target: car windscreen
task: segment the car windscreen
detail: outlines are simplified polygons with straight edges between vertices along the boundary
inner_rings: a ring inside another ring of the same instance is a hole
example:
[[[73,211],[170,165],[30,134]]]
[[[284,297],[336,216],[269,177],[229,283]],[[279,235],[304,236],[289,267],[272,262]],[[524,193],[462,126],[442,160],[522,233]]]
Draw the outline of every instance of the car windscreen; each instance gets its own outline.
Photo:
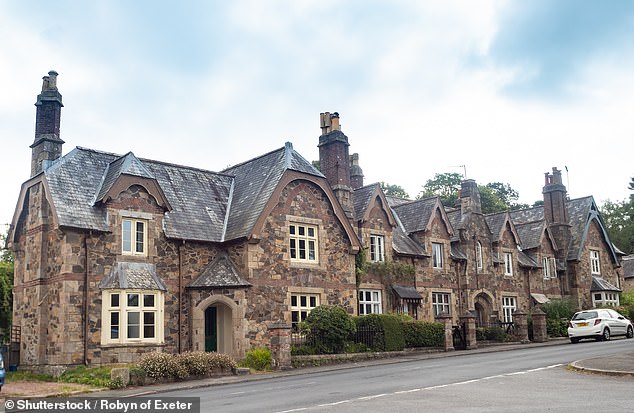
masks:
[[[574,315],[571,320],[586,320],[596,318],[598,317],[598,313],[595,311],[591,311],[587,312],[582,312],[574,314]]]

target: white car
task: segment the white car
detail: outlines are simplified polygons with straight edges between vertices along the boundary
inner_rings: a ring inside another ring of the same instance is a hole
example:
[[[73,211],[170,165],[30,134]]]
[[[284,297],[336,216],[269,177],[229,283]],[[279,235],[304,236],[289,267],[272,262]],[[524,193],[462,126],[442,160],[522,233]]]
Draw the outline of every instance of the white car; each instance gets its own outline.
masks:
[[[592,338],[605,341],[610,340],[610,336],[624,335],[628,338],[634,337],[634,331],[632,322],[619,313],[611,309],[595,309],[582,311],[575,313],[569,323],[568,333],[571,343],[578,343],[581,338]]]

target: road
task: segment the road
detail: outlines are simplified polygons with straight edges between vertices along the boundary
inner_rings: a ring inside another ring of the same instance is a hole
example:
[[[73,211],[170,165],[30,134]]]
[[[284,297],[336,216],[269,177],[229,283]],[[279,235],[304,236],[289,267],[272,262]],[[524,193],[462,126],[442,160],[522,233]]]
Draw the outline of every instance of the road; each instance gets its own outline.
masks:
[[[633,379],[596,376],[567,370],[566,365],[575,360],[600,356],[633,349],[634,341],[621,339],[608,342],[589,342],[484,353],[458,352],[454,355],[420,359],[413,357],[392,363],[281,377],[264,380],[160,394],[165,397],[201,397],[201,412],[293,412],[297,411],[352,412],[386,412],[438,411],[481,412],[570,411],[576,407],[601,411],[634,411],[634,402],[624,395],[632,393]]]

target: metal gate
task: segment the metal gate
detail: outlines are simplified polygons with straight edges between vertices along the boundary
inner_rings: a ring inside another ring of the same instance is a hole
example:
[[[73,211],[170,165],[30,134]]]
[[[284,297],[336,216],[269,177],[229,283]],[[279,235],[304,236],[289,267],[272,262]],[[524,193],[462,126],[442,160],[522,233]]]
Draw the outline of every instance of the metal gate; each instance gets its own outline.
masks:
[[[466,350],[467,345],[466,344],[466,325],[467,324],[463,323],[453,327],[453,345],[455,350]]]

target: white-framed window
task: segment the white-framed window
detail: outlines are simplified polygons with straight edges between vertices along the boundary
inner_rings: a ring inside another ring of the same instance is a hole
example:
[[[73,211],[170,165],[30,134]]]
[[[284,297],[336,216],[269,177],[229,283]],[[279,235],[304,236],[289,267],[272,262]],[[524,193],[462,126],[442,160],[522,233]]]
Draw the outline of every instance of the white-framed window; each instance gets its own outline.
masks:
[[[163,301],[164,300],[162,291],[136,290],[105,290],[102,294],[102,344],[132,343],[137,342],[163,343]]]
[[[147,235],[147,222],[143,220],[124,218],[122,221],[122,254],[129,255],[146,255]]]
[[[503,318],[504,322],[513,322],[513,314],[516,310],[517,306],[516,305],[516,297],[506,296],[502,300]]]
[[[359,315],[376,314],[382,314],[381,301],[381,290],[364,289],[360,289],[359,292]]]
[[[370,260],[373,262],[382,262],[385,260],[384,251],[384,237],[379,235],[370,235]]]
[[[594,307],[615,306],[619,306],[619,297],[618,293],[614,292],[606,291],[601,292],[596,292],[592,294],[593,306]]]
[[[291,301],[290,310],[291,308],[291,320],[293,329],[297,329],[297,324],[305,320],[311,310],[320,305],[320,294],[314,294],[292,293],[290,297]]]
[[[476,264],[477,270],[482,270],[483,268],[483,261],[482,246],[480,241],[477,241],[476,244],[475,248],[475,252]]]
[[[289,224],[289,245],[290,257],[292,261],[315,263],[318,262],[318,226],[299,224]]]
[[[599,251],[597,250],[590,250],[590,257],[591,273],[597,275],[601,274],[600,265],[600,258]]]
[[[439,243],[432,243],[432,267],[440,269],[443,268],[443,244]]]
[[[513,254],[510,252],[504,252],[504,275],[511,276],[513,275]]]
[[[551,259],[548,257],[543,257],[542,260],[543,269],[543,273],[544,279],[549,279],[553,276],[551,266]]]
[[[443,313],[451,314],[450,309],[450,293],[432,292],[432,304],[434,318]]]

